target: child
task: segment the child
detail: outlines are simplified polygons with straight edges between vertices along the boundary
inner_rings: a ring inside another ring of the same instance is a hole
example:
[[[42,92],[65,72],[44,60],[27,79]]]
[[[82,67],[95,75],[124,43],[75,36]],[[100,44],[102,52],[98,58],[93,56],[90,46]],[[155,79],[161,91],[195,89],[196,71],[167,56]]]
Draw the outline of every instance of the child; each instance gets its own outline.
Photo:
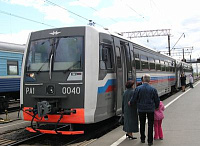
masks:
[[[164,116],[163,112],[165,108],[164,107],[164,103],[163,105],[162,101],[160,101],[159,109],[156,109],[154,113],[154,133],[155,131],[154,136],[154,140],[159,140],[157,139],[163,140],[163,136],[162,125],[162,121],[164,117]]]

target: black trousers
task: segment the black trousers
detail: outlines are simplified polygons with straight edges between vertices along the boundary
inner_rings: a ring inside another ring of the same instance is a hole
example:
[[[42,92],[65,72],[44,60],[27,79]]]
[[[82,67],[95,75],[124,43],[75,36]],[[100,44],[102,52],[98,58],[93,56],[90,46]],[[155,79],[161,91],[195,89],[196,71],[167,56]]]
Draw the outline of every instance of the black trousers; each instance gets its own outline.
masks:
[[[145,135],[145,130],[146,116],[148,120],[148,143],[152,143],[153,141],[153,133],[154,117],[154,112],[139,112],[140,128],[140,130],[141,140],[145,140],[146,136]]]

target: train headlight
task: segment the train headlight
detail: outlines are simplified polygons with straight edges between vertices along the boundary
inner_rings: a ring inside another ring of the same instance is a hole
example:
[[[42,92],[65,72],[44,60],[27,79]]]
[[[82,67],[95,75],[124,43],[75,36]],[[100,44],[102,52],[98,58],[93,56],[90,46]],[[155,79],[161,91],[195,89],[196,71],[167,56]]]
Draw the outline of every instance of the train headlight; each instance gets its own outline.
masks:
[[[46,89],[46,93],[48,94],[52,94],[51,95],[55,93],[55,87],[52,85],[48,85]]]
[[[34,73],[30,73],[29,75],[31,78],[35,78],[35,74]]]
[[[35,78],[35,74],[33,73],[27,73],[26,75],[26,79],[25,77],[26,81],[27,81],[30,82],[28,81],[32,82],[36,80]]]

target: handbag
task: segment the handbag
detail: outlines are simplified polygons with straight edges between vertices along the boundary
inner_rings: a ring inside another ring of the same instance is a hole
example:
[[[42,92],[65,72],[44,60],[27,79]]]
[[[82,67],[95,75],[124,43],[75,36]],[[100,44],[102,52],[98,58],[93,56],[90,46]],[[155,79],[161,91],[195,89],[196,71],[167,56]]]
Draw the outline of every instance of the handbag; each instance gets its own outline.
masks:
[[[124,125],[124,115],[121,115],[121,116],[118,121],[120,125]]]

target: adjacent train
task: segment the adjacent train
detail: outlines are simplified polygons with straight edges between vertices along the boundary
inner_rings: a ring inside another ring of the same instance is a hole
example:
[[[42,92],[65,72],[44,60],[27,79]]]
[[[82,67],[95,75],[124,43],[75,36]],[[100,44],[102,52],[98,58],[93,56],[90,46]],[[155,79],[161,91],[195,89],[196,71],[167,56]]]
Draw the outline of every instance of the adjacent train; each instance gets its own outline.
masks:
[[[2,110],[8,108],[8,100],[13,99],[19,99],[20,95],[20,85],[21,71],[21,67],[23,58],[23,54],[25,47],[25,45],[14,44],[12,43],[0,42],[0,110]]]
[[[125,81],[134,79],[136,84],[141,82],[141,76],[146,73],[151,74],[151,85],[155,87],[158,91],[159,96],[170,93],[180,87],[180,80],[179,82],[180,73],[185,72],[185,75],[192,74],[193,70],[191,65],[183,62],[180,62],[171,57],[159,53],[153,50],[135,43],[119,35],[106,31],[101,31],[89,26],[81,27],[69,27],[44,30],[31,33],[30,37],[25,50],[22,71],[20,99],[23,119],[27,121],[31,121],[31,127],[25,128],[31,132],[72,135],[75,134],[83,134],[85,131],[77,131],[72,129],[73,124],[87,124],[99,122],[114,116],[121,114],[122,106],[122,95],[125,89]],[[71,127],[69,131],[60,131],[56,128],[53,130],[46,130],[33,126],[33,121],[40,125],[40,123],[51,124],[55,124],[55,127],[60,124],[69,124]]]

